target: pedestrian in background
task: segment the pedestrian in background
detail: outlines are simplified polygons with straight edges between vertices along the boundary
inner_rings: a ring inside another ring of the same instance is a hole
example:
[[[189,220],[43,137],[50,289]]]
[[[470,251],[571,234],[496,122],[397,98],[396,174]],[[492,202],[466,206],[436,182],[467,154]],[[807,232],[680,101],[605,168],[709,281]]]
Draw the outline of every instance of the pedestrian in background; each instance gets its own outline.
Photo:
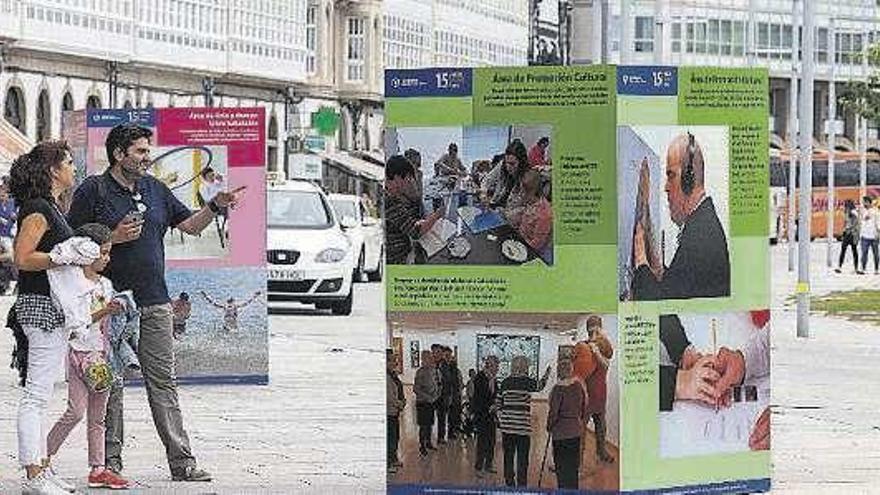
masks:
[[[851,247],[854,269],[857,273],[859,271],[858,258],[858,250],[857,241],[860,237],[860,219],[853,200],[846,200],[844,206],[844,226],[841,241],[840,255],[837,269],[834,271],[841,273],[842,266],[845,260],[847,249]]]
[[[873,199],[870,195],[863,196],[863,210],[860,215],[861,219],[860,230],[862,257],[860,274],[864,274],[868,259],[868,250],[870,249],[873,255],[875,274],[880,273],[880,253],[878,253],[878,230],[880,230],[880,222],[878,222],[878,214],[877,210],[873,204]]]

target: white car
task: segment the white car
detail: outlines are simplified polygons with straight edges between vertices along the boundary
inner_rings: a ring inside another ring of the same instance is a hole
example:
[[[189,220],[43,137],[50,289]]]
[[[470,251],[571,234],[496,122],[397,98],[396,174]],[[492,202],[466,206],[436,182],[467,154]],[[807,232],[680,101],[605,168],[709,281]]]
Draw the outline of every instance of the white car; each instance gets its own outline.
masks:
[[[269,184],[267,198],[267,230],[268,296],[270,301],[293,301],[315,305],[319,309],[331,309],[334,315],[347,315],[351,313],[353,299],[352,278],[356,260],[349,238],[343,232],[342,227],[327,197],[319,187],[306,181],[293,180],[280,184]]]
[[[337,216],[343,224],[355,226],[342,229],[351,241],[354,255],[357,260],[353,276],[354,282],[361,282],[365,273],[371,283],[383,280],[384,237],[380,220],[371,215],[363,200],[357,196],[345,194],[329,194],[329,198]]]

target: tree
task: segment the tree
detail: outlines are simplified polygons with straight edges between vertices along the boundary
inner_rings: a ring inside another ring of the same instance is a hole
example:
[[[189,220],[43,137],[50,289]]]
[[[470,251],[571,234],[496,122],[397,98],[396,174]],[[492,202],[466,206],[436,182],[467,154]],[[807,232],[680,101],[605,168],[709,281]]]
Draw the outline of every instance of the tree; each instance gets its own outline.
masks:
[[[880,44],[876,44],[868,48],[868,64],[871,70],[866,80],[853,80],[846,82],[837,99],[845,108],[870,121],[880,121],[880,75],[877,71],[880,66]],[[861,59],[862,54],[853,54],[854,62],[858,63]]]

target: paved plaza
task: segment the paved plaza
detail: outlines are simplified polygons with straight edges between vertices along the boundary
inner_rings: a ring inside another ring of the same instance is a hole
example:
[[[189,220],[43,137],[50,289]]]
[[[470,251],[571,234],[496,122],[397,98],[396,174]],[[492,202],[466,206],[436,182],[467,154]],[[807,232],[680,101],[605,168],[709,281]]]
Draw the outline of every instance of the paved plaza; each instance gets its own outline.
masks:
[[[357,284],[354,315],[347,318],[317,312],[306,306],[291,305],[270,317],[270,385],[266,387],[228,387],[206,386],[181,388],[181,400],[194,450],[201,465],[216,475],[213,484],[171,484],[158,438],[153,430],[143,388],[131,388],[126,391],[127,475],[137,482],[136,494],[269,494],[304,493],[375,494],[384,492],[384,454],[383,293],[381,284]],[[795,338],[795,312],[788,300],[797,280],[786,268],[786,246],[773,247],[774,290],[773,403],[774,493],[801,494],[826,493],[857,494],[880,492],[880,423],[875,414],[880,408],[877,386],[879,379],[880,329],[815,314],[809,340]],[[15,417],[19,393],[12,370],[0,371],[0,493],[16,494],[20,473],[17,467]],[[824,243],[813,245],[813,290],[816,294],[859,288],[880,289],[880,275],[835,274],[824,266]],[[63,477],[77,482],[85,493],[85,433],[80,426],[59,455],[57,465]],[[60,387],[52,408],[52,418],[62,413],[65,390]],[[0,356],[7,360],[11,346],[11,336],[0,337]],[[12,299],[0,300],[0,314],[4,314]]]

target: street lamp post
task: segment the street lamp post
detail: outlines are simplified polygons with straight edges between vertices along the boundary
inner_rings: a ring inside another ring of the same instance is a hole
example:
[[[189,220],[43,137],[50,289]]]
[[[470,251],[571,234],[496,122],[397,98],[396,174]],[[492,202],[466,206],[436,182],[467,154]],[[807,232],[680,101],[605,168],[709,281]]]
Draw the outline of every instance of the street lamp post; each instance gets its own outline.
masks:
[[[798,282],[796,287],[797,305],[797,336],[803,338],[809,337],[810,279],[810,247],[812,203],[812,143],[813,131],[814,47],[815,1],[805,0],[803,6],[803,58],[802,85],[800,99],[801,106],[800,119],[800,172],[799,225]]]
[[[797,139],[798,135],[797,127],[798,119],[798,68],[800,47],[798,1],[793,0],[793,31],[792,60],[790,81],[788,123],[789,166],[787,222],[788,254],[788,269],[790,273],[795,270],[796,258],[795,244],[796,240],[796,195],[795,197],[798,151]]]
[[[860,119],[862,123],[861,136],[859,154],[860,152],[860,198],[867,194],[867,157],[868,119],[863,116]],[[869,68],[868,61],[868,32],[863,32],[862,50],[861,57],[862,75],[866,82],[868,81],[868,72]]]
[[[620,54],[620,64],[625,65],[630,63],[630,57],[633,50],[633,29],[632,7],[631,0],[621,0],[620,25],[621,33]]]
[[[6,46],[4,42],[0,41],[0,75],[2,75],[4,71],[5,62],[6,56]]]
[[[536,60],[536,54],[535,47],[538,36],[538,28],[539,4],[542,0],[529,0],[529,7],[528,32],[528,43],[527,54],[529,63],[534,64]]]
[[[571,13],[570,15],[571,6],[569,0],[559,0],[558,3],[557,19],[558,25],[558,44],[559,64],[565,66],[570,64],[570,25]]]
[[[829,55],[831,53],[828,101],[827,137],[828,159],[827,204],[827,219],[826,240],[827,244],[826,263],[828,267],[833,267],[833,249],[834,227],[836,207],[835,192],[835,154],[836,128],[836,89],[835,85],[836,63],[834,56],[836,48],[835,42],[836,30],[833,16],[830,20],[829,39]]]
[[[601,63],[606,64],[610,63],[609,23],[609,17],[610,0],[601,0],[601,38]]]
[[[279,91],[284,101],[285,115],[285,130],[286,138],[284,141],[284,156],[283,160],[285,177],[289,177],[290,159],[290,154],[301,151],[303,137],[297,134],[300,126],[294,126],[294,120],[298,118],[297,107],[305,98],[301,95],[297,95],[293,87],[288,87],[283,91]]]

